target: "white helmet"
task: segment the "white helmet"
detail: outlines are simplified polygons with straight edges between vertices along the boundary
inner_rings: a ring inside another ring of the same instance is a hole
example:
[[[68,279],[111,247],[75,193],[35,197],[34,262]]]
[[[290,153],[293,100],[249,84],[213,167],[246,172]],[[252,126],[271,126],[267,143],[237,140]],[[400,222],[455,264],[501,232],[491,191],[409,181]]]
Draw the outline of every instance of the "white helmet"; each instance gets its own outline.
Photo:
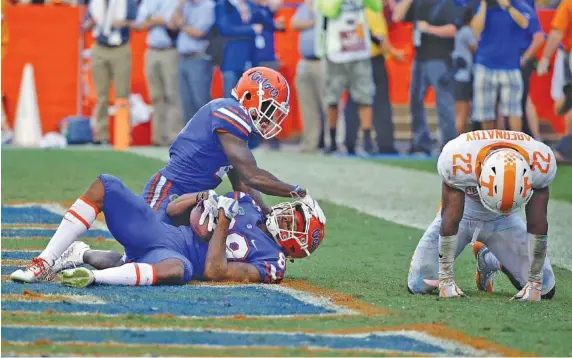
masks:
[[[481,167],[481,172],[478,182],[477,188],[481,202],[490,211],[501,214],[508,214],[512,211],[518,209],[529,201],[533,193],[531,170],[527,162],[520,153],[512,149],[505,148],[493,152],[486,157]]]

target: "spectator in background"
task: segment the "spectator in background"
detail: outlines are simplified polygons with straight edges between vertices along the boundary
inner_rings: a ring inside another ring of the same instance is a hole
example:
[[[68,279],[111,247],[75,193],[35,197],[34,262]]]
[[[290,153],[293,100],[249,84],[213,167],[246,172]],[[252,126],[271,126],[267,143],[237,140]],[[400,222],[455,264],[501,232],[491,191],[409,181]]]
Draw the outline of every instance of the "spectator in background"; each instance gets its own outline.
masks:
[[[358,105],[358,112],[364,139],[364,150],[369,153],[373,153],[373,146],[371,141],[372,107],[374,88],[370,58],[371,46],[371,40],[365,14],[365,7],[380,13],[382,6],[381,0],[359,0],[348,3],[342,0],[317,0],[317,6],[320,16],[316,17],[316,30],[318,54],[326,58],[326,76],[324,92],[325,101],[328,106],[327,115],[330,128],[330,153],[337,151],[336,130],[339,113],[338,104],[345,89],[349,89],[349,94]],[[349,152],[353,148],[347,148]]]
[[[116,103],[120,109],[124,110],[129,107],[129,99],[131,80],[131,52],[129,44],[130,36],[129,26],[136,19],[137,11],[137,4],[135,0],[119,0],[112,2],[104,0],[90,0],[87,17],[82,26],[84,31],[93,30],[95,42],[91,50],[92,63],[91,68],[97,95],[97,103],[95,109],[95,114],[91,121],[94,128],[93,144],[105,144],[109,143],[108,116],[108,108],[110,84],[112,80],[115,88]],[[110,10],[109,5],[115,6]]]
[[[177,50],[179,55],[178,66],[179,95],[184,122],[189,121],[200,108],[211,100],[210,91],[213,72],[213,67],[210,59],[205,53],[208,42],[205,38],[215,21],[215,4],[213,0],[180,0],[172,18],[172,24],[180,30],[177,40]]]
[[[222,60],[220,67],[223,77],[223,97],[231,97],[232,91],[245,69],[253,67],[255,59],[255,37],[262,34],[263,25],[251,23],[252,13],[251,5],[245,0],[220,0],[217,4],[215,10],[215,19],[220,36],[226,38]]]
[[[523,83],[520,70],[521,64],[521,40],[529,25],[529,19],[532,15],[532,9],[524,3],[517,0],[482,0],[471,24],[473,31],[480,39],[475,58],[473,96],[473,119],[481,124],[483,129],[495,129],[496,105],[500,93],[499,114],[504,117],[508,116],[510,129],[518,131],[522,129],[522,114],[521,101],[523,93]]]
[[[167,27],[177,6],[178,0],[143,0],[139,7],[137,18],[133,29],[140,30],[148,30],[146,42],[148,47],[145,56],[145,73],[153,110],[152,135],[152,144],[158,146],[166,146],[172,143],[182,127],[179,109],[178,78],[177,67],[177,53],[176,44],[178,32]]]
[[[566,134],[555,148],[555,154],[558,160],[563,161],[572,162],[572,0],[563,0],[557,9],[551,24],[551,31],[541,59],[538,65],[538,74],[543,75],[547,73],[550,59],[560,44],[562,45],[557,54],[554,65],[554,71],[551,86],[551,95],[555,102],[555,113],[565,116],[566,130]]]
[[[453,0],[415,0],[403,0],[394,7],[393,20],[412,22],[414,26],[413,41],[416,51],[412,72],[410,91],[410,105],[413,136],[410,153],[422,152],[428,155],[432,152],[432,144],[424,105],[424,101],[428,88],[432,86],[435,91],[436,102],[442,146],[456,137],[455,120],[455,102],[453,94],[452,61],[451,57],[454,47],[454,38],[457,28],[456,24],[458,10]]]
[[[261,34],[255,37],[255,56],[254,65],[268,67],[278,71],[280,66],[277,59],[275,47],[274,34],[275,31],[285,31],[285,25],[283,17],[274,20],[274,15],[279,9],[282,3],[282,0],[253,0],[252,8],[254,14],[251,22],[263,24],[263,28]]]
[[[394,48],[389,41],[387,24],[385,18],[382,13],[366,9],[366,15],[367,21],[371,34],[372,45],[371,52],[371,60],[375,93],[372,106],[373,110],[373,124],[376,134],[376,139],[377,149],[374,153],[383,154],[398,154],[397,150],[395,149],[394,128],[389,92],[389,78],[385,62],[386,58],[392,56],[399,61],[403,61],[403,52]],[[346,145],[349,153],[354,153],[358,128],[358,116],[356,103],[350,95],[345,108],[346,130]]]
[[[536,61],[536,54],[544,44],[544,35],[535,8],[535,4],[534,0],[526,0],[526,3],[530,6],[532,13],[529,19],[529,25],[522,37],[520,66],[523,83],[523,93],[521,101],[522,117],[522,128],[523,132],[528,134],[537,139],[540,138],[538,123],[538,118],[527,109],[532,109],[533,105],[529,98],[530,80],[531,76],[535,69]]]
[[[299,41],[299,51],[302,57],[297,66],[296,81],[296,87],[303,123],[303,130],[300,147],[301,152],[308,153],[324,148],[324,128],[325,106],[323,101],[324,63],[316,56],[315,47],[315,41],[314,0],[305,0],[297,9],[292,19],[291,25],[293,29],[300,32]]]
[[[464,9],[462,17],[462,27],[456,32],[454,50],[452,54],[453,64],[456,70],[455,75],[455,84],[454,88],[456,120],[456,130],[458,134],[466,132],[466,127],[467,121],[470,117],[471,103],[473,94],[472,71],[473,58],[477,45],[477,41],[470,26],[471,21],[474,15],[474,10],[469,7]]]

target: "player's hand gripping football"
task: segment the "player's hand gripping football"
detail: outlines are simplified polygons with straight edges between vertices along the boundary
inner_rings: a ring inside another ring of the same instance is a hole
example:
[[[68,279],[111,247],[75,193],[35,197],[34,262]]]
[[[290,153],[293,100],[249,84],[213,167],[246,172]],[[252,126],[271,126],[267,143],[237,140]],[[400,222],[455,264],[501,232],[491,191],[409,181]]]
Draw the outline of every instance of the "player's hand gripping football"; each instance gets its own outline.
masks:
[[[214,230],[216,226],[216,222],[215,221],[218,215],[218,201],[219,197],[214,190],[209,190],[208,193],[207,199],[203,200],[202,205],[203,203],[204,210],[201,216],[199,221],[199,225],[203,225],[207,219],[208,221],[208,226],[207,228],[209,232]]]
[[[230,198],[222,196],[218,198],[217,210],[222,210],[225,216],[230,220],[231,220],[238,214],[239,210],[239,206],[237,201],[231,198]]]
[[[542,283],[540,282],[527,282],[525,286],[514,296],[510,300],[527,301],[534,302],[541,301],[541,297]]]
[[[313,199],[309,194],[308,190],[306,190],[306,195],[302,198],[300,198],[300,201],[305,204],[311,209],[313,216],[315,216],[322,224],[326,224],[326,219],[325,215],[323,211],[316,200]]]

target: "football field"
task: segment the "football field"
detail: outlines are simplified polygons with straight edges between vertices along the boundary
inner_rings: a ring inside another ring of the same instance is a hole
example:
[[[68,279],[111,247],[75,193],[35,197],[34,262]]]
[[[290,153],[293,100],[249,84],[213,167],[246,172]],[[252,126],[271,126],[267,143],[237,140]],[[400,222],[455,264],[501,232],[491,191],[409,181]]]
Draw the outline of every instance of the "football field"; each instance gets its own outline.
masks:
[[[561,166],[551,187],[549,252],[556,276],[556,294],[553,300],[531,304],[508,301],[516,291],[504,276],[497,276],[494,294],[479,293],[474,284],[475,259],[467,248],[454,266],[458,284],[469,298],[443,301],[436,296],[412,296],[406,290],[406,280],[411,256],[423,231],[435,215],[440,195],[440,188],[434,160],[405,160],[342,158],[281,152],[256,152],[258,164],[286,181],[309,188],[312,195],[320,201],[328,219],[325,241],[311,257],[288,264],[284,282],[280,286],[207,284],[195,283],[180,287],[124,287],[96,286],[81,290],[66,288],[56,283],[23,285],[10,282],[7,276],[41,251],[57,227],[65,210],[101,172],[119,176],[134,192],[139,193],[149,177],[165,164],[167,149],[135,148],[129,153],[90,149],[64,150],[32,150],[2,149],[2,272],[2,355],[104,355],[285,356],[506,355],[568,356],[572,354],[572,197],[572,167]],[[83,237],[93,248],[122,250],[107,231],[103,217]],[[226,181],[218,191],[223,192],[230,189]],[[267,198],[272,203],[280,202],[275,198]]]

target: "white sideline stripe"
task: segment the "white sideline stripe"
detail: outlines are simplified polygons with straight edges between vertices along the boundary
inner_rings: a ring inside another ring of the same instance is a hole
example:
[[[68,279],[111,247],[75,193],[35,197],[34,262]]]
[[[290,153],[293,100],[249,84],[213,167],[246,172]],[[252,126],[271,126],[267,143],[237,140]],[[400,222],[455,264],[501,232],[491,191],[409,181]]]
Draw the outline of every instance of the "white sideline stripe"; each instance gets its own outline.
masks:
[[[360,339],[366,338],[373,335],[381,337],[388,336],[400,336],[410,338],[430,345],[439,347],[449,352],[455,351],[455,353],[472,356],[481,356],[485,355],[486,351],[481,351],[456,341],[435,337],[427,333],[413,330],[375,331],[363,333],[342,334],[326,333],[310,333],[302,331],[256,330],[247,330],[243,331],[235,330],[228,330],[217,328],[208,328],[170,327],[148,327],[140,326],[132,327],[119,325],[110,327],[82,326],[73,326],[45,325],[39,326],[20,324],[4,324],[3,327],[24,328],[36,329],[38,328],[58,330],[67,330],[72,329],[85,331],[120,330],[154,332],[193,332],[200,333],[204,332],[211,333],[226,333],[240,335],[282,335],[290,336],[302,334],[309,337],[355,338]],[[364,350],[383,351],[387,351],[384,349],[368,348]],[[251,345],[246,347],[258,346],[260,345]],[[320,348],[319,345],[314,348]],[[346,348],[353,350],[355,348]]]
[[[65,300],[76,303],[83,304],[97,305],[106,304],[104,300],[98,297],[90,295],[74,295],[46,294],[42,294],[41,298],[42,297],[56,296]],[[22,295],[16,298],[6,298],[3,294],[1,299],[7,301],[30,302],[45,302],[40,299],[38,299],[34,296],[28,296]]]
[[[216,110],[224,114],[229,117],[230,117],[236,121],[241,125],[250,133],[251,131],[251,127],[241,118],[235,114],[225,108],[220,108]]]
[[[55,214],[59,215],[63,217],[68,209],[59,204],[55,202],[51,203],[41,203],[27,202],[25,203],[10,205],[7,206],[14,207],[40,207]],[[91,229],[95,229],[108,231],[107,226],[103,223],[95,220],[90,227]],[[21,250],[14,250],[17,251],[23,251]],[[41,229],[46,229],[45,227]]]
[[[440,197],[441,180],[435,170],[435,174],[426,172],[390,166],[359,159],[339,158],[315,154],[302,154],[291,152],[277,152],[256,150],[255,154],[258,164],[284,181],[308,187],[311,195],[315,198],[351,208],[361,212],[399,224],[419,229],[425,230],[435,217]],[[552,199],[549,204],[549,252],[551,263],[572,271],[572,242],[569,238],[572,227],[572,204]],[[168,150],[158,148],[132,148],[132,152],[157,159],[168,160]]]

